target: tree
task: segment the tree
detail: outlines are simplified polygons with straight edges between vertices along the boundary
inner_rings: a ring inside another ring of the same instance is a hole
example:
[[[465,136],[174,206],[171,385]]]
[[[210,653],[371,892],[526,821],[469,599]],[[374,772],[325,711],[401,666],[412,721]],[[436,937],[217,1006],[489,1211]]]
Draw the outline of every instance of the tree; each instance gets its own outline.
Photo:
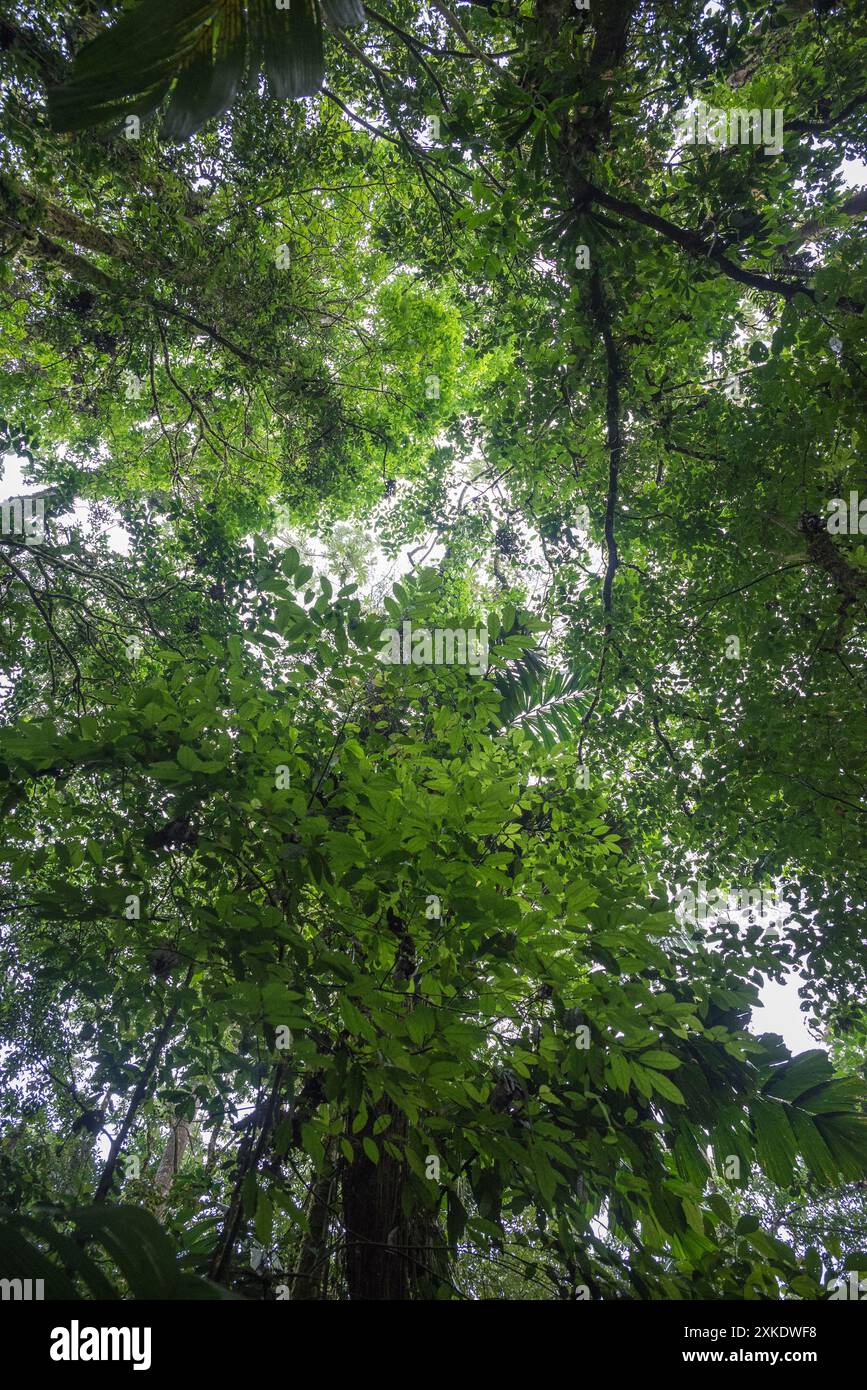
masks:
[[[606,4],[394,5],[349,39],[355,8],[333,8],[323,51],[329,86],[296,80],[304,47],[268,54],[270,95],[239,81],[254,39],[223,83],[229,12],[265,22],[257,7],[175,7],[140,64],[129,46],[160,5],[81,10],[38,4],[3,23],[2,308],[6,357],[0,426],[40,492],[41,536],[10,508],[0,535],[4,627],[0,792],[4,816],[2,1066],[10,1085],[1,1150],[11,1238],[63,1270],[69,1235],[87,1250],[77,1289],[139,1287],[126,1239],[153,1239],[172,1296],[194,1296],[171,1262],[177,1252],[208,1290],[263,1298],[816,1298],[855,1248],[865,1157],[863,1030],[865,871],[863,836],[864,555],[857,530],[831,527],[832,501],[863,488],[863,200],[842,188],[839,163],[864,147],[863,20],[852,6]],[[759,986],[799,963],[820,1048],[798,1055],[746,1027]],[[725,116],[726,143],[674,140],[693,99]],[[361,531],[409,572],[386,593]],[[702,880],[725,910],[675,913]],[[169,123],[117,128],[137,100]],[[773,890],[784,906],[769,926],[754,900]],[[123,524],[127,552],[106,545],[108,521]]]

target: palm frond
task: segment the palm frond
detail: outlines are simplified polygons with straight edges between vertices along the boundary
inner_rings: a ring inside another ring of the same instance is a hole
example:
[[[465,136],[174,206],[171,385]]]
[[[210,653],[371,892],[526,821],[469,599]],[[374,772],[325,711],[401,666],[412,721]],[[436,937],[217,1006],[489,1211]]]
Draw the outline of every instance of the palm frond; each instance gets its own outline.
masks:
[[[314,94],[324,82],[323,21],[335,28],[357,27],[365,22],[360,0],[293,0],[289,8],[278,8],[273,0],[141,0],[76,55],[68,82],[48,92],[49,121],[56,130],[74,132],[134,115],[147,117],[172,93],[161,131],[164,137],[182,142],[209,120],[228,109],[245,81],[255,83],[261,73],[265,77],[269,95],[283,102]]]
[[[580,735],[583,715],[591,700],[591,677],[587,670],[571,672],[549,669],[536,648],[526,648],[519,659],[497,674],[494,679],[501,696],[500,717],[503,725],[522,728],[549,751],[575,741]]]

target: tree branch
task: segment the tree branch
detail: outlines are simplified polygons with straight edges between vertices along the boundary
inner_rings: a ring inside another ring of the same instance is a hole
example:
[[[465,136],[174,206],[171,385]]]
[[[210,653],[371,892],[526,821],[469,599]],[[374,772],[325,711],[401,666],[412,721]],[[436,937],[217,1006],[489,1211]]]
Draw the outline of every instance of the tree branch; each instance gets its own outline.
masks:
[[[781,280],[746,269],[729,260],[721,251],[717,251],[698,234],[644,209],[634,203],[617,197],[588,184],[586,189],[589,200],[652,229],[676,244],[692,256],[713,262],[728,278],[752,288],[781,295],[788,302],[797,293],[802,293],[811,299],[815,297],[812,289],[801,282]]]
[[[93,1197],[94,1204],[104,1201],[112,1186],[117,1163],[137,1113],[146,1096],[150,1082],[169,1036],[179,1009],[182,997],[192,978],[194,967],[191,963],[183,982],[176,994],[174,1002],[154,1041],[144,1068],[131,1098],[122,1125],[111,1145],[104,1169]]]

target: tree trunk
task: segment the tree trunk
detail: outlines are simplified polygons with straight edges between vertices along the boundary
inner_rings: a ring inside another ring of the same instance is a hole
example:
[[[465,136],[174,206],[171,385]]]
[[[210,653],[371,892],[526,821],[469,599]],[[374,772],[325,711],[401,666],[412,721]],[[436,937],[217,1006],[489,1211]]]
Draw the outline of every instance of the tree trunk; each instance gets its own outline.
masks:
[[[127,1137],[140,1107],[147,1096],[150,1083],[170,1034],[184,994],[191,981],[194,967],[191,963],[183,982],[175,994],[173,1003],[162,1026],[157,1033],[138,1081],[132,1095],[123,1121],[117,1135],[111,1144],[104,1168],[93,1197],[94,1204],[103,1202],[111,1190],[115,1171]]]
[[[844,551],[838,548],[823,525],[824,519],[805,512],[800,519],[800,528],[806,538],[807,553],[812,564],[821,569],[827,574],[843,597],[847,606],[856,603],[867,606],[867,573],[850,563]]]
[[[408,1234],[401,1207],[402,1165],[387,1152],[381,1142],[379,1162],[374,1164],[361,1149],[358,1135],[359,1147],[354,1160],[345,1170],[343,1189],[344,1220],[346,1235],[346,1274],[349,1300],[407,1300],[412,1295],[407,1258]],[[392,1130],[403,1116],[386,1100],[378,1109],[378,1114],[391,1113],[393,1117]],[[372,1114],[363,1136],[369,1137],[376,1114]]]
[[[205,1169],[206,1173],[210,1174],[214,1167],[217,1156],[217,1148],[219,1137],[223,1123],[222,1117],[214,1126],[208,1143],[205,1164]]]
[[[178,1171],[190,1139],[190,1122],[181,1116],[173,1121],[167,1142],[160,1160],[155,1178],[155,1185],[161,1195],[159,1203],[155,1209],[155,1214],[160,1221],[164,1221],[168,1203],[168,1199],[173,1180]]]
[[[328,1230],[332,1213],[331,1206],[336,1188],[336,1169],[331,1155],[332,1143],[326,1146],[326,1161],[324,1169],[315,1182],[311,1190],[307,1216],[307,1230],[302,1243],[292,1290],[292,1300],[320,1300],[326,1297],[327,1277],[330,1262],[327,1250]]]
[[[350,1300],[403,1300],[433,1298],[444,1285],[448,1285],[448,1253],[435,1216],[414,1203],[406,1216],[401,1195],[408,1176],[404,1164],[387,1152],[382,1138],[374,1140],[379,1150],[379,1163],[373,1163],[360,1147],[361,1136],[356,1137],[359,1145],[354,1162],[345,1166],[343,1184],[347,1292]],[[389,1113],[393,1121],[385,1136],[400,1146],[406,1135],[406,1115],[386,1099],[371,1114],[363,1135],[370,1136],[377,1116]]]

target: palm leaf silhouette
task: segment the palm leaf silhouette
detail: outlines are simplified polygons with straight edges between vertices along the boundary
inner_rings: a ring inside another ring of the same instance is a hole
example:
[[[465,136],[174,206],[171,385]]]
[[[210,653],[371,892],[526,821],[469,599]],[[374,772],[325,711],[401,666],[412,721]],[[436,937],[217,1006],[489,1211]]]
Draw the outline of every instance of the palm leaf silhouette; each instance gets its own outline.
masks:
[[[265,77],[269,95],[283,101],[312,95],[324,81],[323,22],[338,28],[357,27],[365,22],[362,0],[290,0],[289,8],[278,8],[276,0],[142,0],[77,54],[68,82],[48,92],[49,119],[56,130],[74,132],[130,116],[147,117],[171,94],[161,130],[164,137],[181,142],[231,105],[244,81],[255,83],[261,73]]]
[[[581,733],[583,714],[590,701],[590,673],[586,670],[571,672],[549,669],[537,649],[527,646],[519,659],[495,674],[494,682],[501,694],[499,717],[503,725],[518,725],[549,751],[577,740]]]

